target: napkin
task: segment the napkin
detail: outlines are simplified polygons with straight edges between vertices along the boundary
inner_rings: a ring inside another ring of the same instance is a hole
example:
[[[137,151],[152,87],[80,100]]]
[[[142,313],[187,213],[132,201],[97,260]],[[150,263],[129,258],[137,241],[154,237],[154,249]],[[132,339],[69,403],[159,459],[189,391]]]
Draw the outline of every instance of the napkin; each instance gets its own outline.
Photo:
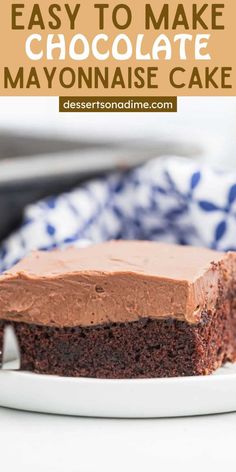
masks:
[[[23,257],[30,251],[35,249],[48,250],[74,245],[79,247],[112,239],[133,239],[162,241],[173,243],[203,246],[222,251],[236,250],[236,174],[216,171],[196,160],[174,157],[154,159],[143,165],[128,172],[115,173],[105,177],[92,180],[81,186],[59,196],[51,196],[25,208],[22,226],[2,243],[0,249],[0,270],[3,271],[9,268]]]

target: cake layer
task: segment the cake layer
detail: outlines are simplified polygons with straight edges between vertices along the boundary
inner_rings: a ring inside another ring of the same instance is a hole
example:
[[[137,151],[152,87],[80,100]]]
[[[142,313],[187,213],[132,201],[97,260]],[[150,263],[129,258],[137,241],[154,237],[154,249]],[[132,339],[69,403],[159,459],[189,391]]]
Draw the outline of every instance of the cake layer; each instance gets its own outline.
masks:
[[[12,322],[19,341],[21,353],[21,366],[23,370],[44,374],[67,376],[75,376],[105,378],[147,378],[204,375],[209,374],[225,362],[236,360],[236,310],[232,308],[231,299],[225,299],[215,313],[203,312],[199,323],[193,325],[182,321],[171,319],[162,320],[146,319],[128,323],[111,323],[93,327],[59,328]],[[3,327],[10,322],[0,321],[0,351],[3,337]]]
[[[201,248],[171,245],[153,242],[131,241],[115,241],[80,249],[73,248],[48,252],[34,252],[0,277],[0,319],[43,325],[64,327],[100,325],[110,323],[122,323],[135,321],[145,318],[155,319],[172,318],[192,323],[199,323],[202,311],[214,310],[218,297],[219,282],[224,279],[224,286],[229,287],[235,269],[236,259],[235,254],[225,254]]]

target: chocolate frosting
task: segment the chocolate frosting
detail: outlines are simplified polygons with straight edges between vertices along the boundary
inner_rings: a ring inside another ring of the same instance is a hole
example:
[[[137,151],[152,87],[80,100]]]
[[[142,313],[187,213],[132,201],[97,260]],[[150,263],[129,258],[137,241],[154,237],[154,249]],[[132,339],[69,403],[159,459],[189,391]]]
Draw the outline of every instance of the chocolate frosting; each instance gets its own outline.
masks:
[[[0,318],[31,323],[56,326],[87,326],[112,322],[130,322],[144,317],[159,318],[174,318],[192,323],[199,322],[202,310],[213,310],[218,296],[218,281],[223,278],[230,280],[236,261],[235,253],[226,254],[202,248],[172,245],[161,243],[142,241],[112,241],[80,249],[72,248],[47,252],[33,252],[7,272],[0,276]]]

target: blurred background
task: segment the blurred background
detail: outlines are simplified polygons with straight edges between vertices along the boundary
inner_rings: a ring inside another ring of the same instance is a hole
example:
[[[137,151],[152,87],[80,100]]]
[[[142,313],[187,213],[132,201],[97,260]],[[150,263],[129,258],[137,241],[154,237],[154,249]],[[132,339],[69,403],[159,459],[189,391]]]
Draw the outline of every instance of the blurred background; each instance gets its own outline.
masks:
[[[58,98],[38,97],[0,97],[0,107],[0,241],[20,225],[24,207],[28,204],[48,195],[55,195],[72,188],[95,175],[100,175],[113,170],[132,167],[152,157],[167,155],[176,155],[199,159],[218,169],[236,171],[236,97],[200,97],[178,98],[178,113],[84,113],[58,114]]]

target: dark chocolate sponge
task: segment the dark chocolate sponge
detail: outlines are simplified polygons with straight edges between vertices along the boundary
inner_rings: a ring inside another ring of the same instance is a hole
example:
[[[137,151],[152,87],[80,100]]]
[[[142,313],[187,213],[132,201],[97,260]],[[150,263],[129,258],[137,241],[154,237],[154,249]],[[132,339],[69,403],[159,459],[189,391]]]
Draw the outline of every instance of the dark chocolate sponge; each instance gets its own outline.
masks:
[[[68,327],[62,328],[42,326],[17,322],[0,321],[0,345],[3,337],[3,326],[10,323],[14,328],[19,340],[21,351],[21,369],[43,374],[51,374],[63,376],[75,376],[105,378],[147,378],[204,375],[210,373],[227,361],[236,361],[236,310],[233,295],[229,294],[219,305],[215,312],[203,312],[199,324],[192,325],[185,322],[172,319],[154,320],[147,318],[135,322],[103,324],[91,327]]]

